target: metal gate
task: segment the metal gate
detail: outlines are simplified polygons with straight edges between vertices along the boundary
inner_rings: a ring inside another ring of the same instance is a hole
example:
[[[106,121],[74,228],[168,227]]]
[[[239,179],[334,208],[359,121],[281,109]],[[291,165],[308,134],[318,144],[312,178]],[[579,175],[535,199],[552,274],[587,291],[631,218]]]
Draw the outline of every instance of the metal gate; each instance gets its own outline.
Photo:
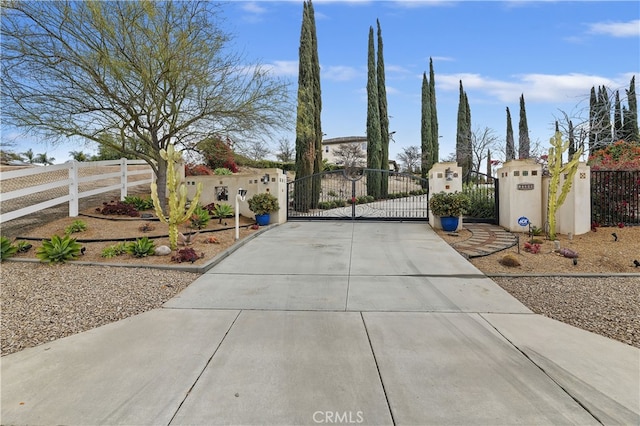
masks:
[[[471,205],[468,212],[464,216],[464,222],[481,222],[499,224],[499,180],[488,175],[479,172],[471,171],[467,177],[467,179],[463,179],[463,192],[471,199]]]
[[[287,220],[335,220],[344,219],[353,220],[428,221],[428,181],[414,175],[384,170],[357,168],[329,171],[304,177],[287,183]],[[379,186],[373,187],[373,182],[379,182]]]

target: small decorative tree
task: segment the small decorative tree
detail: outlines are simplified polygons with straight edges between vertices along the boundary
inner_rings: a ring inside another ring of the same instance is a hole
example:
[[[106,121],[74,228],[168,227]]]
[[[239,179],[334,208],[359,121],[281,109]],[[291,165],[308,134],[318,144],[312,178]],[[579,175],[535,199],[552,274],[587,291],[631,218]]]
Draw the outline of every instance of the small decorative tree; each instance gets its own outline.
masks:
[[[156,213],[160,221],[169,225],[169,230],[170,248],[175,251],[178,246],[178,226],[191,218],[198,204],[199,198],[202,191],[202,184],[199,182],[196,188],[196,193],[188,209],[186,209],[187,195],[187,191],[185,185],[180,183],[178,168],[181,165],[182,155],[181,151],[176,151],[173,144],[169,144],[166,150],[160,150],[160,156],[167,161],[167,183],[169,207],[168,218],[163,211],[158,196],[157,184],[155,182],[151,184],[151,193]]]
[[[556,212],[564,202],[571,188],[575,174],[577,170],[579,159],[583,149],[581,147],[566,164],[562,165],[562,155],[569,147],[569,141],[562,143],[562,135],[558,130],[550,141],[552,146],[549,150],[548,162],[548,166],[550,177],[548,201],[548,212],[549,236],[553,241],[556,236]],[[559,196],[558,191],[561,175],[566,175]]]

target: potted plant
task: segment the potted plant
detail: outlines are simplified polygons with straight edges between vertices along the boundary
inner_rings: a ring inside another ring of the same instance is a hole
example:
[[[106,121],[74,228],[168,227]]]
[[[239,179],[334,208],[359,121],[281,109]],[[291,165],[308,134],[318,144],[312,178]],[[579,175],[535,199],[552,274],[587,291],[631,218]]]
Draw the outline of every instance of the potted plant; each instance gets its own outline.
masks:
[[[458,191],[452,193],[448,193],[443,191],[432,195],[429,201],[429,206],[433,214],[440,217],[441,223],[443,230],[450,232],[455,231],[458,227],[459,221],[459,217],[466,213],[467,210],[470,206],[470,200],[468,196]]]
[[[278,199],[273,195],[269,193],[260,193],[253,196],[247,200],[249,207],[249,209],[255,213],[256,221],[260,226],[268,225],[271,213],[279,210],[279,206]]]

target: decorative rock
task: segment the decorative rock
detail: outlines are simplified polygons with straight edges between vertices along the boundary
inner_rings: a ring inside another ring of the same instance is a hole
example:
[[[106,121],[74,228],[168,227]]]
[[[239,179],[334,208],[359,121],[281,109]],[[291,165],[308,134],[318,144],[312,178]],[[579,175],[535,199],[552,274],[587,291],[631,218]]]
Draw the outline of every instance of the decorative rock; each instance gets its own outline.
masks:
[[[144,219],[154,218],[154,215],[150,213],[142,213],[140,217]]]
[[[164,256],[171,254],[172,250],[167,246],[166,245],[162,245],[155,248],[155,255]]]

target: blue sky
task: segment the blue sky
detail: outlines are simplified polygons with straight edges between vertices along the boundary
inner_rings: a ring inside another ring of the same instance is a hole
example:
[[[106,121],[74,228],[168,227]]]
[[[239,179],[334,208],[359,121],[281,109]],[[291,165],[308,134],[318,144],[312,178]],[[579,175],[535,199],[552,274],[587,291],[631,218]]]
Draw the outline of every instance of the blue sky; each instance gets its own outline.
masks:
[[[390,147],[390,156],[393,160],[403,147],[420,144],[420,97],[423,71],[428,73],[430,56],[434,60],[441,158],[454,151],[458,100],[458,84],[461,79],[469,100],[473,129],[490,127],[503,144],[506,131],[506,107],[510,107],[516,142],[518,138],[519,96],[524,93],[531,142],[539,142],[546,148],[553,131],[554,120],[564,111],[573,116],[587,117],[589,92],[592,86],[605,85],[610,89],[620,89],[622,97],[632,76],[640,77],[640,7],[636,1],[618,2],[514,1],[510,2],[448,1],[332,1],[314,0],[321,73],[323,103],[322,126],[327,138],[356,135],[364,137],[366,128],[366,78],[368,31],[380,19],[383,35],[390,130],[396,132]],[[250,60],[256,59],[269,67],[274,74],[292,81],[292,97],[296,94],[298,49],[302,11],[302,1],[229,1],[222,8],[226,28],[235,35],[234,46]],[[47,152],[59,162],[68,158],[68,151],[81,147],[53,147],[40,144],[32,146],[35,152]],[[295,142],[295,131],[274,136],[273,148],[282,136]],[[19,152],[27,148],[14,147]]]

